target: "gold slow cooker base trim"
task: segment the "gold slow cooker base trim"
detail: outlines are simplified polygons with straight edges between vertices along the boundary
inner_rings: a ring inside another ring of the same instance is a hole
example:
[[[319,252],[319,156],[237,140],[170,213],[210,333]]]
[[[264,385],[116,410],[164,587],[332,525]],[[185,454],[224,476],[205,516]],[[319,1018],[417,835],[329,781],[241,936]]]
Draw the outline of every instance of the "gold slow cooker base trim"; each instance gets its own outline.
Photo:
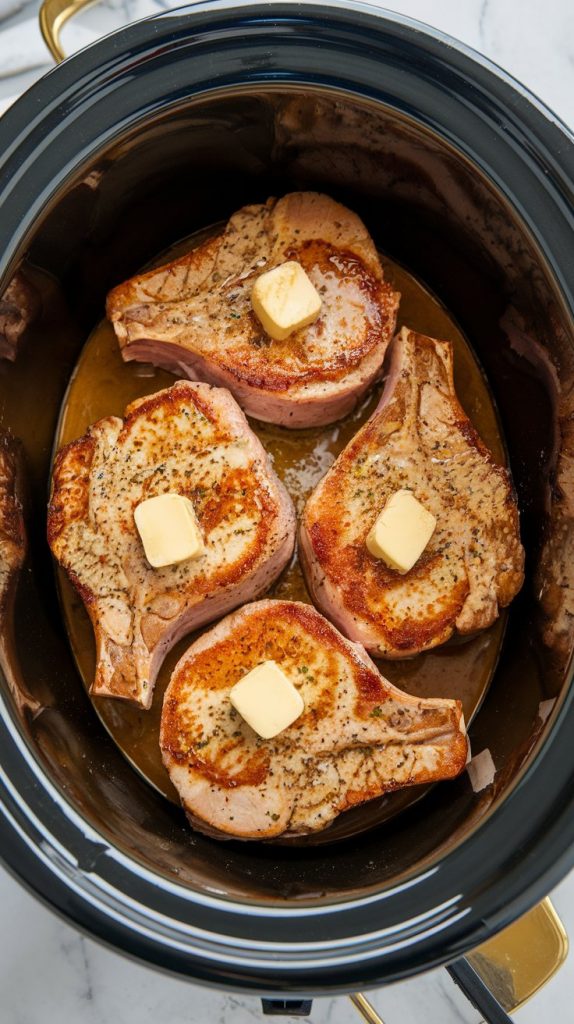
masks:
[[[469,954],[466,958],[507,1012],[517,1010],[553,977],[566,958],[569,946],[567,934],[550,899],[546,899],[513,924]]]
[[[517,1010],[546,984],[558,970],[566,958],[569,946],[568,937],[560,919],[550,899],[546,899],[513,924],[466,956],[468,961],[506,1012],[511,1013]],[[383,1019],[362,993],[356,993],[349,997],[363,1019],[370,1024],[384,1024]]]

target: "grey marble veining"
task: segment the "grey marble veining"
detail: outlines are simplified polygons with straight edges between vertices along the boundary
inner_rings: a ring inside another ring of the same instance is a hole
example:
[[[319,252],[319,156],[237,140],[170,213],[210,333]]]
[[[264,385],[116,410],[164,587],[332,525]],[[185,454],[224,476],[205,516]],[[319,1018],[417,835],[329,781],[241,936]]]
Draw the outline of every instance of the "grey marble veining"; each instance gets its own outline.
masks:
[[[157,1024],[166,1020],[173,1024],[251,1024],[262,1020],[257,999],[206,990],[181,980],[169,978],[127,960],[81,936],[39,904],[8,875],[0,871],[0,1024]],[[526,84],[566,122],[574,125],[574,4],[568,0],[388,0],[393,9],[429,23],[481,51]],[[37,27],[38,0],[0,0],[0,110],[6,108],[18,95],[53,65]],[[478,1017],[444,972],[438,971],[370,995],[387,1024],[478,1024]],[[64,31],[63,40],[69,53],[129,20],[177,5],[165,0],[108,0],[84,14]],[[574,995],[574,965],[571,956],[554,980],[516,1016],[518,1024],[537,1024],[547,1018],[565,1024],[574,1017],[571,1006]],[[315,1000],[311,1021],[315,1024],[349,1024],[358,1017],[348,1000],[341,998]],[[574,874],[559,887],[554,900],[570,933],[574,935]]]
[[[3,927],[0,934],[0,1019],[3,1024],[163,1024],[254,1024],[262,1022],[258,999],[206,990],[182,980],[170,978],[121,957],[79,935],[28,895],[6,874],[0,877]],[[407,982],[374,992],[369,996],[387,1024],[478,1024],[479,1016],[463,998],[444,971],[435,971]],[[568,1007],[574,987],[574,966],[570,957],[554,980],[516,1015],[517,1024],[538,1024],[549,1017],[559,1024],[567,1024],[571,1019]],[[310,1024],[350,1024],[359,1018],[346,997],[315,1000]],[[570,931],[574,935],[574,878],[569,878],[554,894],[555,903]]]

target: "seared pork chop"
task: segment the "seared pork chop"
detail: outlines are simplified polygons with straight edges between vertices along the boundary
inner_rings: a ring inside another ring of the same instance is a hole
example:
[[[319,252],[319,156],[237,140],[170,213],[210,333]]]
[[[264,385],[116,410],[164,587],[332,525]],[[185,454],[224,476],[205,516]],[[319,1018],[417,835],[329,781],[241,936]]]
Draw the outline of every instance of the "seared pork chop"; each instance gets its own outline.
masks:
[[[107,312],[116,332],[124,360],[144,360],[185,376],[228,387],[248,414],[262,420],[299,428],[332,422],[349,412],[380,373],[385,351],[394,331],[399,296],[384,280],[376,249],[363,223],[355,214],[323,194],[294,193],[262,205],[247,206],[232,216],[223,232],[172,263],[132,279],[114,289],[108,296]],[[300,262],[323,299],[319,319],[280,342],[269,338],[251,308],[251,289],[259,274],[291,259]]]
[[[361,646],[348,641],[310,605],[285,601],[260,601],[233,613],[193,643],[176,666],[164,698],[160,741],[164,763],[192,823],[221,835],[257,839],[312,832],[325,828],[340,812],[397,788],[454,777],[464,769],[467,756],[467,741],[460,701],[415,698],[396,689],[380,674]],[[275,660],[302,695],[306,707],[300,718],[272,740],[261,740],[234,709],[229,700],[230,689],[240,678],[264,660]]]
[[[345,449],[309,498],[302,520],[300,552],[308,586],[317,606],[350,638],[360,642],[372,653],[389,658],[408,657],[447,641],[454,633],[469,634],[489,626],[518,592],[523,582],[524,553],[520,541],[518,512],[508,471],[496,463],[458,403],[453,380],[453,355],[450,343],[437,341],[404,328],[393,343],[389,376],[376,411]],[[424,553],[410,571],[402,576],[368,551],[365,540],[387,499],[402,487],[408,489],[437,519],[437,527]]]
[[[229,392],[208,385],[180,381],[170,388],[130,404],[123,420],[112,416],[92,425],[85,436],[62,449],[56,457],[48,519],[48,539],[53,552],[84,600],[94,628],[97,645],[97,667],[91,691],[94,695],[123,698],[149,708],[156,676],[165,653],[182,635],[215,619],[241,603],[264,592],[289,560],[294,546],[295,518],[291,501],[273,471],[267,455]],[[144,499],[174,491],[192,500],[205,544],[205,552],[199,557],[157,570],[149,567],[134,521],[134,509]]]

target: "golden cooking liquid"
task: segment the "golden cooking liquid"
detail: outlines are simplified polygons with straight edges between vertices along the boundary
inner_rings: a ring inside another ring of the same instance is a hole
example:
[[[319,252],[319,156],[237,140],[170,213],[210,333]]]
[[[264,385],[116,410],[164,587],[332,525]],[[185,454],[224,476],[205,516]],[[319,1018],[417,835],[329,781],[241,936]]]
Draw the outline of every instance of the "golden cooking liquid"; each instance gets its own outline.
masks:
[[[123,363],[111,324],[103,320],[90,335],[74,370],[63,406],[54,450],[82,435],[90,424],[107,415],[122,416],[126,406],[135,399],[172,385],[176,377],[149,364]],[[398,322],[430,336],[452,341],[455,353],[455,378],[459,398],[482,438],[500,462],[505,462],[505,451],[495,408],[482,372],[471,349],[452,317],[418,280],[399,265],[381,255],[386,278],[402,295]],[[417,696],[460,698],[467,722],[476,712],[492,679],[502,641],[504,625],[503,617],[493,627],[465,643],[454,643],[407,661],[377,662],[384,675],[402,689]],[[276,471],[285,484],[300,515],[307,497],[337,456],[374,409],[381,391],[380,384],[353,414],[333,425],[298,431],[252,421],[253,428],[273,458]],[[152,708],[148,712],[111,698],[92,699],[101,720],[132,765],[167,798],[179,802],[159,755],[159,728],[163,695],[175,664],[197,633],[181,640],[164,660],[156,684]],[[91,626],[82,602],[60,569],[59,584],[65,621],[78,668],[88,690],[94,674],[95,650]],[[342,815],[324,835],[323,841],[358,832],[393,815],[420,797],[421,787],[392,794],[370,803],[367,817],[363,807]],[[266,596],[310,602],[297,556]],[[201,242],[208,233],[201,233],[169,250],[156,264],[172,259]],[[362,823],[355,828],[344,825],[352,820]]]

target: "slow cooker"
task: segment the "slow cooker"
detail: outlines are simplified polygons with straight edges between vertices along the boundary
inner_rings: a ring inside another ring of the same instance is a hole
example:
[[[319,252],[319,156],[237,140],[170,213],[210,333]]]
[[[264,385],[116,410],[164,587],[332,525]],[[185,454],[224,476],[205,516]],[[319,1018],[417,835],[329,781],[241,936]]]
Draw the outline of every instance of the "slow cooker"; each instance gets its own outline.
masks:
[[[88,47],[44,77],[0,119],[0,294],[17,274],[34,280],[41,299],[14,361],[0,363],[1,428],[21,441],[26,466],[28,556],[2,619],[0,854],[21,881],[75,925],[121,951],[196,981],[271,995],[341,992],[387,983],[456,959],[506,926],[542,898],[574,864],[574,694],[571,686],[574,633],[574,490],[570,457],[574,394],[573,138],[564,125],[518,83],[476,53],[414,22],[362,2],[262,2],[212,0],[139,22]],[[494,682],[469,732],[473,753],[488,751],[495,771],[483,786],[466,773],[453,783],[437,786],[417,805],[359,837],[314,846],[219,842],[188,829],[181,814],[138,777],[103,729],[80,682],[61,619],[45,530],[52,443],[64,392],[82,344],[103,312],[106,292],[176,240],[231,214],[238,207],[295,189],[324,190],[360,213],[381,248],[416,274],[453,313],[479,357],[499,411],[519,501],[527,564],[527,582],[510,612]]]

